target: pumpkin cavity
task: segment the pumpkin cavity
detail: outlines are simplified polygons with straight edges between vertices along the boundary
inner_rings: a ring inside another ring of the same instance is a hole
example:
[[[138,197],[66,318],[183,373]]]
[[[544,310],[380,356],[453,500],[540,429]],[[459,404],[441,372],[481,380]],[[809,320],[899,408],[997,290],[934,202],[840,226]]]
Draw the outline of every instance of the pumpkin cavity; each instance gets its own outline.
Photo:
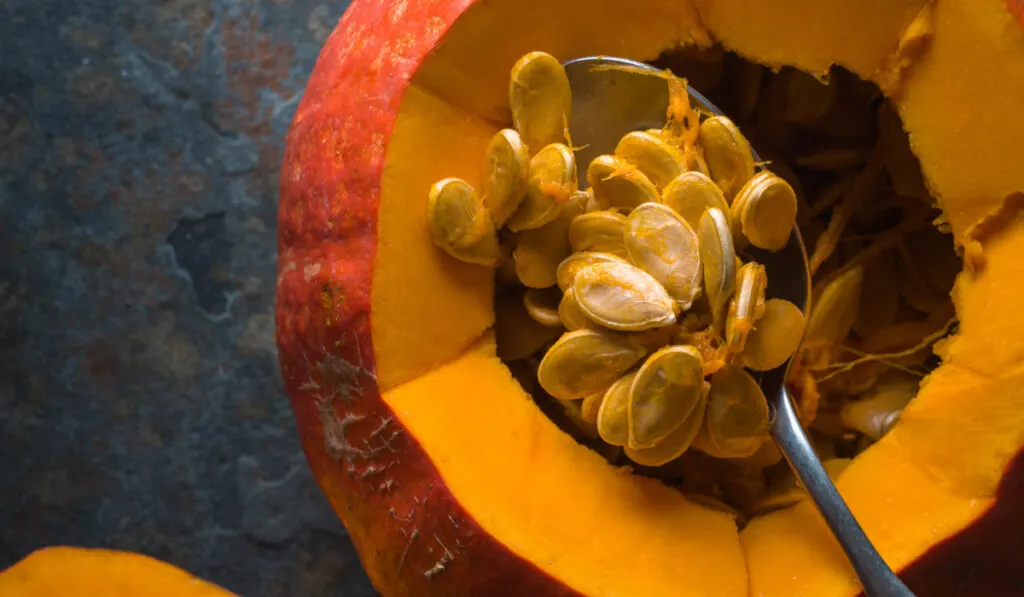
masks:
[[[788,67],[775,72],[718,48],[667,52],[652,63],[667,81],[670,95],[664,128],[630,131],[609,153],[580,164],[559,118],[569,112],[564,73],[554,57],[532,51],[510,72],[511,121],[489,146],[482,194],[460,180],[435,184],[428,216],[436,245],[452,258],[495,269],[498,354],[545,414],[564,430],[614,464],[660,480],[694,499],[735,512],[740,525],[753,516],[793,505],[806,496],[768,436],[769,408],[758,384],[764,372],[790,364],[787,379],[813,442],[832,476],[838,476],[849,461],[898,424],[899,415],[916,394],[920,380],[938,365],[935,346],[956,327],[950,294],[962,263],[929,193],[896,112],[877,87],[836,66],[822,79]],[[809,251],[813,288],[809,313],[778,297],[769,274],[750,251],[778,251],[797,225]],[[687,81],[722,109],[726,116],[706,114],[690,105]]]

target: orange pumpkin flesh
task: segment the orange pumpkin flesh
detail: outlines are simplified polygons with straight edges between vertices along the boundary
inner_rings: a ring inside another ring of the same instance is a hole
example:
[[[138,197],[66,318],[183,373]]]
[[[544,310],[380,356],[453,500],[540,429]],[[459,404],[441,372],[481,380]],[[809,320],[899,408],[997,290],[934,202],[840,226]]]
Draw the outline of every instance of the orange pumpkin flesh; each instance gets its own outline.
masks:
[[[506,76],[516,58],[530,50],[546,50],[560,59],[604,52],[648,61],[680,43],[719,43],[768,66],[792,65],[821,75],[834,63],[879,83],[894,98],[927,181],[958,241],[972,241],[972,226],[1024,187],[1024,171],[1017,166],[1024,128],[1017,106],[1024,93],[1024,32],[1004,4],[994,0],[894,1],[869,5],[845,0],[698,0],[693,4],[668,0],[637,6],[612,0],[580,2],[360,2],[356,0],[323,50],[289,135],[281,189],[277,336],[284,379],[295,409],[308,459],[323,489],[350,532],[374,584],[386,595],[620,594],[629,595],[851,595],[859,590],[848,564],[808,503],[754,520],[739,534],[731,518],[690,502],[661,484],[617,470],[560,431],[542,414],[493,354],[492,271],[452,260],[431,244],[425,220],[426,188],[441,177],[458,176],[477,186],[489,136],[508,121]],[[895,429],[852,463],[838,483],[841,491],[890,564],[901,570],[941,540],[955,535],[993,507],[998,481],[1024,442],[1024,409],[1014,409],[1024,348],[1020,254],[1024,233],[1014,210],[1003,210],[979,240],[986,263],[980,273],[961,275],[953,295],[961,323],[958,336],[944,346],[944,364],[926,383]]]
[[[95,597],[230,597],[234,594],[198,578],[174,566],[141,554],[103,549],[56,546],[37,550],[0,573],[0,595],[7,597]]]

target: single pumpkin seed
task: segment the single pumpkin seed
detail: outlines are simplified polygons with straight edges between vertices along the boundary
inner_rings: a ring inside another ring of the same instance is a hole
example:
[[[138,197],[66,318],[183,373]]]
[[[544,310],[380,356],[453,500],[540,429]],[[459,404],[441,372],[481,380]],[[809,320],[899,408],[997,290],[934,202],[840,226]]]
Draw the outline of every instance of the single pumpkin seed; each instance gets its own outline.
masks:
[[[589,395],[606,389],[617,379],[644,356],[644,350],[631,341],[627,335],[601,330],[581,329],[563,334],[545,354],[538,369],[537,377],[542,388],[556,398],[571,400],[584,398]]]
[[[621,157],[609,155],[602,155],[593,159],[588,167],[587,180],[597,203],[605,209],[610,207],[631,209],[645,202],[658,200],[658,190],[649,178],[636,166]]]
[[[729,205],[719,187],[707,176],[697,171],[688,171],[683,173],[671,182],[662,193],[661,202],[679,214],[695,230],[699,225],[700,219],[706,209],[713,207],[719,208],[725,214],[729,214]]]
[[[583,328],[596,326],[582,310],[576,300],[574,289],[570,287],[565,290],[558,307],[558,313],[561,323],[567,330],[572,331]]]
[[[598,433],[605,442],[614,446],[625,446],[628,442],[628,416],[629,392],[636,375],[635,371],[624,375],[613,383],[604,393],[598,413],[597,424]]]
[[[511,215],[515,212],[525,196],[527,190],[530,156],[527,148],[516,131],[512,129],[503,129],[494,135],[486,150],[485,159],[485,172],[483,186],[483,201],[490,213],[492,222],[495,228],[500,228]]]
[[[740,232],[745,239],[755,246],[767,250],[776,251],[786,247],[796,221],[797,203],[795,192],[788,182],[768,170],[759,173],[749,180],[734,198],[731,209],[733,224],[733,232]]]
[[[627,263],[626,259],[614,254],[601,252],[577,252],[570,255],[560,262],[556,270],[557,283],[560,289],[564,291],[572,287],[576,274],[583,268],[596,263],[608,262]]]
[[[556,218],[542,227],[525,230],[519,233],[513,254],[517,275],[525,286],[533,288],[545,288],[553,286],[557,283],[557,269],[560,263],[572,253],[568,238],[568,231],[573,219],[583,211],[583,198],[574,196],[560,212]]]
[[[496,266],[502,257],[497,234],[482,201],[471,185],[459,178],[446,178],[436,183],[431,187],[428,200],[428,223],[435,244],[453,257],[466,262],[484,265]]]
[[[754,328],[747,337],[742,354],[743,365],[756,371],[767,371],[779,367],[796,352],[804,333],[806,322],[804,315],[798,307],[789,301],[775,298],[765,301],[763,314],[757,321]]]
[[[515,232],[541,227],[557,218],[574,193],[578,190],[574,154],[565,144],[553,143],[543,147],[530,161],[526,196],[506,223],[509,229]]]
[[[749,262],[742,267],[737,276],[738,280],[736,292],[730,301],[728,315],[726,321],[726,341],[730,351],[734,354],[738,354],[742,352],[749,334],[758,320],[765,312],[765,294],[767,282],[767,278],[764,266],[754,262]]]
[[[509,97],[514,126],[519,131],[532,153],[549,144],[564,142],[566,126],[571,116],[571,89],[565,70],[556,58],[546,52],[534,51],[524,55],[516,62],[511,71]]]
[[[704,424],[694,441],[694,446],[709,455],[721,458],[744,458],[755,454],[767,437],[769,426],[769,411],[767,401],[759,385],[743,368],[733,365],[725,365],[712,375]]]
[[[825,284],[813,306],[807,324],[805,345],[809,347],[830,347],[839,345],[849,335],[858,312],[864,275],[864,267],[858,266],[848,270]]]
[[[636,166],[658,189],[662,189],[685,170],[685,161],[681,152],[658,136],[642,131],[635,131],[622,136],[614,151],[614,155]]]
[[[879,439],[884,435],[894,426],[905,408],[916,395],[918,388],[913,385],[904,383],[896,386],[879,388],[866,397],[846,403],[840,412],[840,419],[846,427],[858,431],[875,440]]]
[[[573,281],[574,296],[580,308],[590,319],[605,327],[620,331],[638,331],[667,325],[675,322],[676,310],[672,298],[661,284],[653,277],[641,269],[627,263],[605,262],[587,266],[579,271]]]
[[[651,447],[634,449],[627,444],[624,451],[627,457],[634,462],[646,466],[661,466],[680,457],[691,445],[702,425],[706,408],[706,393],[702,390],[699,395],[697,404],[683,422],[666,436]]]
[[[545,345],[555,340],[561,334],[561,328],[546,326],[536,321],[527,311],[522,300],[517,297],[498,297],[495,301],[495,336],[497,357],[506,362],[522,359],[534,354]]]
[[[692,346],[676,345],[663,348],[652,354],[639,369],[629,392],[628,420],[629,436],[628,447],[635,449],[651,448],[683,424],[700,402],[704,391],[703,370],[704,364],[700,352]]]
[[[767,164],[771,171],[788,183],[793,190],[797,201],[797,212],[798,222],[802,225],[809,223],[810,219],[811,208],[801,181],[797,174],[782,156],[773,151],[769,150],[760,156]]]
[[[574,252],[592,251],[610,253],[625,257],[627,256],[624,241],[624,236],[626,224],[626,217],[616,212],[610,211],[595,211],[582,214],[573,219],[569,229],[569,242]]]
[[[553,287],[542,290],[527,288],[523,295],[523,302],[527,312],[534,320],[543,325],[551,327],[561,327],[562,323],[558,313],[558,306],[563,294]]]
[[[726,116],[712,116],[701,122],[698,139],[704,150],[704,156],[713,179],[720,188],[727,199],[731,199],[754,174],[754,163],[749,143],[734,123]]]
[[[737,273],[735,269],[736,258],[727,218],[719,208],[708,208],[701,218],[698,229],[699,244],[705,291],[715,324],[715,328],[720,333],[724,325],[727,305],[735,290]]]
[[[701,291],[702,257],[697,234],[689,224],[670,208],[660,203],[645,203],[632,211],[626,220],[625,247],[631,261],[652,276],[665,287],[671,297],[677,301],[681,309],[688,310]]]

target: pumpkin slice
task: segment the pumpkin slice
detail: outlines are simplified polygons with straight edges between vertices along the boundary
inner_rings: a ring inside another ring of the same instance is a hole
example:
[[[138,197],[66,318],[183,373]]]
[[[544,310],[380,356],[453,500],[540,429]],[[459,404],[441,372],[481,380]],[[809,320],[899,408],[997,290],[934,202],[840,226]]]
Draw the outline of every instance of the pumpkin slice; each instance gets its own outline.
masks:
[[[175,566],[142,554],[108,549],[54,546],[38,549],[0,573],[0,595],[7,597],[47,597],[57,595],[64,597],[93,597],[99,595],[110,597],[230,597],[234,594],[198,578]]]

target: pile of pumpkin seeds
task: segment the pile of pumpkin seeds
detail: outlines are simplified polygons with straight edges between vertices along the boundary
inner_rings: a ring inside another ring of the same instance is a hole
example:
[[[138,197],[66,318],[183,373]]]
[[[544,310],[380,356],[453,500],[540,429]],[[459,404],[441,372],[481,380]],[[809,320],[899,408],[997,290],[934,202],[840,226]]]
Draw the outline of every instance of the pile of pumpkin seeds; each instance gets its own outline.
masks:
[[[830,474],[837,478],[851,458],[889,431],[917,392],[919,381],[934,365],[933,348],[954,323],[949,293],[960,263],[944,230],[931,224],[937,213],[896,113],[874,87],[841,70],[826,82],[789,68],[776,73],[715,48],[683,50],[655,64],[683,74],[733,118],[703,114],[690,107],[685,80],[665,71],[671,98],[664,128],[627,133],[612,153],[578,165],[568,127],[572,95],[565,73],[556,59],[542,52],[527,53],[512,68],[509,98],[514,126],[497,132],[486,151],[482,190],[452,177],[430,189],[428,218],[436,244],[456,259],[495,268],[497,353],[550,417],[609,460],[674,485],[691,498],[732,513],[739,518],[791,505],[806,495],[767,436],[769,410],[755,376],[784,364],[799,346],[788,381],[799,401],[801,418]],[[764,266],[742,258],[748,245],[772,252],[786,246],[795,221],[812,250],[813,304],[808,321],[794,304],[766,297],[768,281]],[[754,164],[748,136],[766,163]]]
[[[787,246],[795,223],[798,202],[790,184],[766,168],[758,172],[747,139],[727,117],[699,114],[690,107],[684,81],[670,77],[684,97],[674,96],[664,129],[632,131],[621,138],[612,153],[578,165],[567,127],[573,98],[566,73],[554,56],[534,51],[522,57],[512,69],[509,97],[514,126],[497,132],[486,151],[482,192],[460,179],[449,178],[436,183],[429,194],[429,219],[436,243],[456,259],[495,267],[501,288],[496,313],[499,351],[506,360],[536,359],[536,380],[545,394],[561,402],[583,431],[622,451],[635,464],[656,467],[676,459],[691,446],[715,457],[736,458],[753,455],[767,439],[770,408],[752,373],[779,367],[795,352],[804,328],[804,316],[798,307],[781,299],[765,300],[768,281],[764,265],[742,260],[737,251],[749,245],[773,252]],[[587,188],[580,191],[578,170],[585,172]]]

